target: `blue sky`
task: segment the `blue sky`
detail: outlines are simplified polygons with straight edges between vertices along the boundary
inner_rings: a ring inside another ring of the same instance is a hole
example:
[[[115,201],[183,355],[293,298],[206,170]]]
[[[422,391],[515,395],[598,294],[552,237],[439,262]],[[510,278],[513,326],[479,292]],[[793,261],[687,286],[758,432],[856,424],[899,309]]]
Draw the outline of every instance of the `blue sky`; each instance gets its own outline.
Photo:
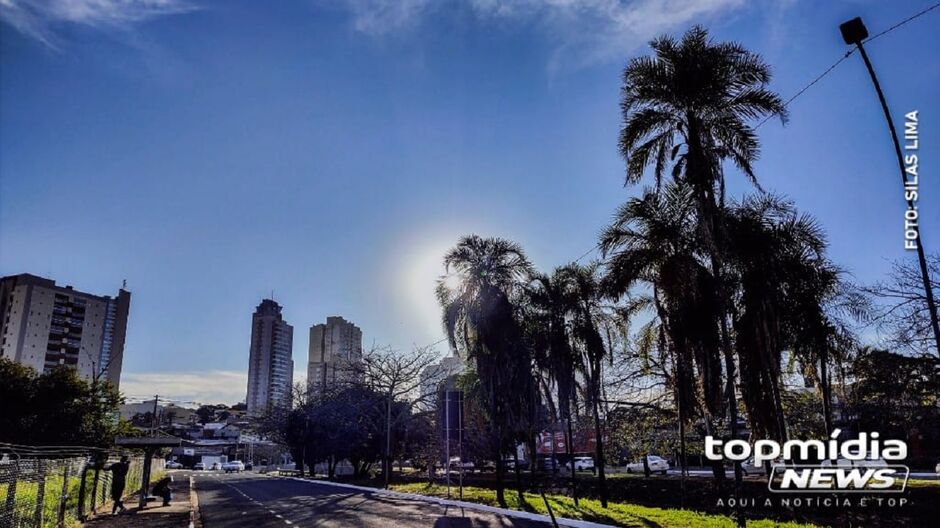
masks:
[[[295,371],[306,371],[308,326],[339,314],[363,328],[364,341],[401,348],[430,343],[442,337],[432,291],[442,253],[463,233],[497,235],[517,240],[544,270],[587,252],[617,205],[640,189],[622,187],[623,163],[617,153],[619,73],[630,57],[648,53],[647,40],[701,22],[718,39],[735,39],[764,56],[774,69],[773,87],[787,98],[846,52],[837,25],[860,14],[873,34],[928,6],[931,1],[843,2],[708,0],[401,1],[363,0],[248,2],[73,0],[0,0],[0,274],[34,272],[91,292],[114,293],[125,278],[133,295],[122,387],[129,396],[160,393],[185,399],[235,401],[244,397],[251,312],[272,291],[295,329]],[[764,154],[756,169],[764,188],[788,195],[820,220],[829,233],[832,258],[864,283],[882,278],[891,259],[914,256],[902,251],[902,200],[895,163],[880,110],[860,58],[853,56],[793,103],[788,127],[771,120],[760,129]],[[869,48],[896,116],[917,108],[922,124],[922,219],[927,250],[940,251],[938,162],[936,86],[940,85],[938,10],[877,40]],[[734,193],[750,190],[737,173],[728,174]]]

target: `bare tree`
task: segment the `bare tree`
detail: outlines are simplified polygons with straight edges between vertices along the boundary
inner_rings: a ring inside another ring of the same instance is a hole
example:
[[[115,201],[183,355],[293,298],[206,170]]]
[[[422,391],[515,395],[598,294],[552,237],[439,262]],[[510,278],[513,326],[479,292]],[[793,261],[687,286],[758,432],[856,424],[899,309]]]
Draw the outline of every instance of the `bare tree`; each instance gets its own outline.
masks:
[[[383,462],[384,486],[388,487],[390,479],[392,456],[392,426],[405,419],[411,413],[399,413],[393,417],[393,405],[397,402],[408,402],[412,404],[419,404],[432,395],[421,393],[422,378],[422,374],[439,360],[439,354],[431,347],[417,347],[409,352],[401,352],[389,347],[376,347],[364,353],[360,361],[350,363],[347,367],[354,372],[354,379],[358,379],[369,389],[382,395],[385,405],[385,444]]]
[[[889,335],[889,345],[900,348],[927,354],[932,350],[940,355],[940,350],[936,350],[933,340],[930,315],[920,269],[914,260],[897,260],[892,263],[892,270],[888,280],[879,282],[862,289],[874,298],[879,305],[873,321]],[[928,255],[928,271],[931,289],[940,292],[940,254]]]

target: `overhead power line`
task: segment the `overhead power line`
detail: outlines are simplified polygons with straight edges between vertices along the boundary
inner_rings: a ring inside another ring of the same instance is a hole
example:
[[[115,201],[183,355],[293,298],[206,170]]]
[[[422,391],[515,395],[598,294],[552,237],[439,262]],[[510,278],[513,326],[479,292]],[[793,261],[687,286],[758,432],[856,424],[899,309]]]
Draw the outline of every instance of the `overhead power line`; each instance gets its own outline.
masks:
[[[830,73],[846,59],[855,52],[856,48],[852,48],[819,75],[797,92],[784,103],[784,108],[787,108],[792,102],[825,77]],[[939,7],[940,7],[940,2],[938,2],[902,20],[886,29],[866,39],[864,43],[870,42],[899,28]],[[769,120],[779,114],[774,113],[766,117],[755,126],[754,130],[756,130]]]

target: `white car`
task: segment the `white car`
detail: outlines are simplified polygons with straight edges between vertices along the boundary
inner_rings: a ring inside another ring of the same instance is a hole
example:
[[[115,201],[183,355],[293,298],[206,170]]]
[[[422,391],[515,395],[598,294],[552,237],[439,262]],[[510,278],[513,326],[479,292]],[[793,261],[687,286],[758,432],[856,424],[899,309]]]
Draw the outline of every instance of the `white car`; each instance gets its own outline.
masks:
[[[222,468],[222,464],[219,462],[214,462],[211,466],[210,470],[221,470]]]
[[[576,471],[588,471],[595,472],[595,466],[593,458],[589,457],[574,457],[574,459],[565,466],[569,469],[573,466]]]
[[[940,463],[938,463],[935,468],[935,472],[939,478],[940,476]]]
[[[764,464],[759,465],[755,465],[753,457],[741,463],[745,475],[762,475],[767,473]],[[784,466],[786,465],[782,458],[778,458],[770,462],[771,471],[773,467]]]
[[[197,463],[193,466],[193,470],[200,471],[206,470],[206,467],[204,463],[200,462],[198,463]]]
[[[860,460],[850,460],[839,456],[834,465],[832,460],[823,460],[819,465],[826,466],[830,466],[835,465],[839,467],[883,467],[888,465],[887,462],[879,458],[867,458]]]
[[[669,469],[669,463],[661,457],[654,455],[648,455],[647,457],[649,469],[652,472],[656,472],[665,475]],[[641,460],[625,465],[628,473],[636,472],[640,473],[644,472],[644,464],[641,458]]]
[[[165,463],[165,468],[168,469],[182,469],[183,467],[184,466],[180,463],[175,461],[169,461]]]
[[[242,461],[230,461],[222,464],[221,469],[227,473],[234,472],[240,472],[245,470],[245,467]]]

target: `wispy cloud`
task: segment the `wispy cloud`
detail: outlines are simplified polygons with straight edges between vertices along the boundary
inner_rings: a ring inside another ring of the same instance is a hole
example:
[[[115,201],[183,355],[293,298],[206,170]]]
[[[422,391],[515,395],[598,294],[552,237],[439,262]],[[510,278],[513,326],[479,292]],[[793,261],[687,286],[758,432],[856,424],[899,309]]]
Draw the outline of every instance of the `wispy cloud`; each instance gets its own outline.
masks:
[[[192,401],[209,404],[220,403],[232,404],[245,400],[247,388],[247,372],[215,370],[202,372],[122,373],[120,391],[127,396],[149,398],[156,394],[173,400]]]
[[[53,48],[60,48],[60,40],[56,34],[56,30],[63,25],[72,24],[101,29],[126,29],[136,24],[155,17],[192,11],[195,6],[184,0],[0,0],[0,20],[21,32]]]
[[[431,0],[344,0],[353,16],[353,22],[356,29],[365,33],[376,35],[381,35],[405,28],[417,20],[432,3]]]
[[[541,28],[555,47],[549,68],[555,70],[616,59],[644,44],[651,38],[682,25],[720,15],[745,5],[744,0],[470,0],[472,15],[483,21],[515,21]],[[430,11],[448,3],[425,0],[342,0],[351,12],[354,28],[365,33],[378,36],[413,27]]]

